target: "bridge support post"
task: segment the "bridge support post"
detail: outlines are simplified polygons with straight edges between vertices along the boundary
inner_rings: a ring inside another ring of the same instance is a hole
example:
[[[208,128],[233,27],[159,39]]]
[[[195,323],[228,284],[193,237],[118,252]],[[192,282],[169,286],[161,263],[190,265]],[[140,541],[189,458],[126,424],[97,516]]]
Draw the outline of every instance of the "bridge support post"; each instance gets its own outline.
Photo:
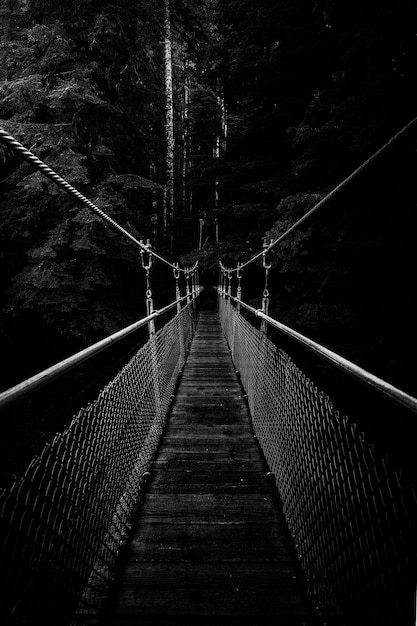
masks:
[[[264,249],[262,258],[262,262],[264,270],[265,276],[265,281],[263,294],[262,301],[262,312],[266,315],[268,315],[269,307],[269,294],[268,283],[269,271],[271,268],[272,264],[271,262],[267,262],[266,257],[267,244],[264,241]],[[263,335],[267,336],[267,323],[265,320],[261,320],[260,330]]]
[[[155,405],[155,415],[157,420],[161,414],[161,398],[159,382],[159,374],[157,348],[155,334],[155,323],[153,319],[148,322],[149,343],[152,383],[154,391]],[[150,286],[150,270],[152,266],[152,254],[146,253],[142,249],[141,254],[142,265],[145,271],[146,277],[146,307],[147,317],[153,313],[154,307],[152,293]],[[151,246],[150,241],[148,239],[146,246],[150,252]]]
[[[193,312],[196,313],[196,304],[195,299],[197,294],[196,277],[196,270],[192,268],[190,279],[191,277],[191,286],[192,302]]]
[[[184,342],[184,331],[183,327],[182,320],[180,316],[182,310],[181,301],[181,296],[179,284],[179,279],[180,273],[178,264],[175,264],[174,274],[175,282],[175,288],[177,308],[178,324],[178,336],[180,348],[180,354],[181,362],[184,362],[185,349]]]
[[[237,300],[236,306],[237,312],[240,313],[240,303],[242,296],[242,289],[241,285],[242,273],[242,263],[239,262],[237,266],[237,274],[236,272],[237,277],[238,285],[237,283],[236,297],[238,301]]]
[[[193,322],[194,326],[193,327],[193,331],[195,330],[197,322],[197,312],[198,314],[197,297],[198,295],[200,290],[199,277],[198,266],[195,266],[193,273],[194,279],[194,289],[193,312],[194,310]]]
[[[186,266],[185,270],[186,290],[187,302],[188,306],[190,304],[192,299],[191,297],[191,293],[189,281],[190,277],[190,268]]]
[[[236,313],[232,307],[232,270],[228,269],[227,273],[228,287],[227,292],[228,290],[228,306],[229,314],[231,317],[232,326],[231,333],[231,349],[233,358],[235,354],[235,339],[237,322],[237,318]]]

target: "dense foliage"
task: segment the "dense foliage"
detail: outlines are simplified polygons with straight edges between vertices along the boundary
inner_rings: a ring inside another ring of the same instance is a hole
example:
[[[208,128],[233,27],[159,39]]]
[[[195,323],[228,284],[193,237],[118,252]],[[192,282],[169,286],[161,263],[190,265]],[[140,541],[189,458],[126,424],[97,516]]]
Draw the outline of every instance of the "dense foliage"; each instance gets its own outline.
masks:
[[[149,181],[150,164],[159,158],[158,145],[160,139],[163,83],[160,78],[160,53],[154,43],[158,35],[158,25],[153,18],[153,3],[108,2],[60,3],[35,1],[14,18],[12,32],[1,43],[0,117],[7,130],[113,217],[123,223],[136,236],[150,236],[152,229],[152,198],[161,189],[156,180]],[[3,299],[1,336],[3,349],[11,354],[20,343],[30,354],[37,345],[36,337],[41,333],[44,341],[68,351],[68,343],[82,345],[119,328],[142,310],[143,295],[139,292],[138,253],[101,224],[96,218],[26,164],[20,164],[7,151],[3,156],[1,231],[1,275]],[[51,359],[46,349],[42,359]],[[152,133],[154,142],[147,141]]]

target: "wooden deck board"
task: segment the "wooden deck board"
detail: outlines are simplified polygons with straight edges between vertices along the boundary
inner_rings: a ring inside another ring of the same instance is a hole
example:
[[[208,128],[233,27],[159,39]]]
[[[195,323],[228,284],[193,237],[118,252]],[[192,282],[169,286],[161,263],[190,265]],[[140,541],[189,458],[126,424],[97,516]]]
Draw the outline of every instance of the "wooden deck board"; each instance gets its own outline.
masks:
[[[166,525],[162,522],[153,524],[143,523],[138,526],[138,531],[130,547],[130,559],[137,562],[144,561],[178,561],[207,563],[214,562],[233,562],[258,563],[272,561],[292,561],[292,556],[288,554],[288,547],[282,526],[274,522],[267,525],[260,525],[255,522],[238,526],[213,524],[209,526],[194,524],[186,527],[175,524]]]
[[[151,473],[152,477],[139,513],[137,525],[125,553],[113,591],[107,603],[102,622],[110,626],[149,625],[182,623],[233,626],[245,624],[278,624],[285,626],[322,623],[310,605],[303,579],[270,482],[267,477],[267,467],[252,432],[248,410],[216,314],[212,311],[202,311],[200,320],[165,433]]]

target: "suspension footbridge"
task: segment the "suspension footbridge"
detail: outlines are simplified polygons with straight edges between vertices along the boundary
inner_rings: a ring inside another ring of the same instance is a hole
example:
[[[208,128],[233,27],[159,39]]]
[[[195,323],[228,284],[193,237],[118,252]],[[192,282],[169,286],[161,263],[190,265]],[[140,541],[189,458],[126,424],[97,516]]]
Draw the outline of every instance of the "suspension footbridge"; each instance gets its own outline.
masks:
[[[369,388],[396,410],[406,411],[412,420],[417,413],[417,400],[268,315],[269,252],[277,242],[271,243],[250,261],[229,269],[220,264],[215,308],[207,308],[198,279],[198,266],[183,268],[169,262],[127,232],[3,130],[0,139],[98,215],[140,249],[146,280],[147,317],[0,394],[0,408],[9,406],[127,336],[146,326],[149,338],[89,405],[80,409],[63,432],[58,433],[0,496],[0,538],[2,558],[2,619],[5,624],[57,625],[94,624],[169,624],[179,617],[183,623],[228,624],[396,624],[406,626],[415,623],[417,490],[414,484],[404,480],[399,468],[378,451],[350,417],[341,414],[292,359],[290,354],[267,336],[270,327]],[[154,260],[172,268],[175,292],[174,302],[159,310],[154,308],[150,274]],[[265,278],[261,309],[256,309],[243,301],[240,280],[246,265],[260,259]],[[154,321],[167,315],[170,319],[157,331]]]
[[[132,536],[127,547],[106,612],[106,624],[146,622],[146,617],[157,615],[167,623],[175,616],[199,622],[202,617],[249,624],[256,617],[279,616],[282,624],[317,623],[315,613],[307,594],[305,582],[274,494],[271,481],[267,477],[268,469],[253,433],[242,387],[236,374],[217,314],[203,308],[165,432],[152,469],[150,481]]]

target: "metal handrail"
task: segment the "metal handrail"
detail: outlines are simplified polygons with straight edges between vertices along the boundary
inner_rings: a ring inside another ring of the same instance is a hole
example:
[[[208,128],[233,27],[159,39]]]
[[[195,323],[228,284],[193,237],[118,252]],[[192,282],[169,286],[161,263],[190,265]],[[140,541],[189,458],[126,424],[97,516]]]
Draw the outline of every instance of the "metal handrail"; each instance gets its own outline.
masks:
[[[372,389],[380,395],[396,402],[417,415],[417,399],[336,353],[311,339],[265,314],[261,309],[257,309],[247,304],[241,300],[219,289],[219,294],[231,300],[247,310],[257,317],[265,321],[273,327],[280,331],[339,369],[367,387]]]
[[[154,311],[149,315],[120,330],[73,355],[57,363],[1,393],[0,396],[0,410],[13,403],[18,401],[37,390],[39,388],[55,380],[79,365],[83,363],[112,345],[146,325],[151,321],[165,314],[179,304],[187,300],[187,294],[164,307]],[[201,291],[201,287],[194,296],[191,302],[198,296]]]

